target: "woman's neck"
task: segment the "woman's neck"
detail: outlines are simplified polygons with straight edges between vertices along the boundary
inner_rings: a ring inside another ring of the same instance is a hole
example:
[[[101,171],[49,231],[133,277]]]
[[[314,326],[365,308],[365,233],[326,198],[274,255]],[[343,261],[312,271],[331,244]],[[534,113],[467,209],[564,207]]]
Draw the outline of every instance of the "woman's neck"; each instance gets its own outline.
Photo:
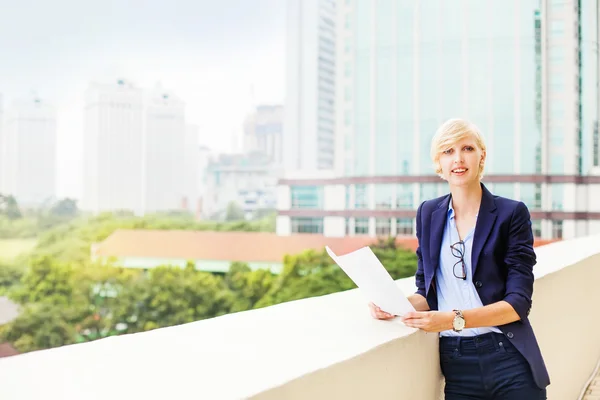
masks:
[[[475,216],[479,211],[482,195],[482,189],[480,183],[477,182],[469,186],[451,187],[452,203],[453,208],[456,214],[467,216]]]

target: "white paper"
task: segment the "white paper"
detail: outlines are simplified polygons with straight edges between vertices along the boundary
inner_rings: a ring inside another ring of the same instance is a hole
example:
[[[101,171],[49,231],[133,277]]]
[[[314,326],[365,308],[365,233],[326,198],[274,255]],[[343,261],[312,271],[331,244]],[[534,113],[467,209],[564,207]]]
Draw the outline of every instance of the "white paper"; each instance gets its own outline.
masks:
[[[410,311],[415,311],[415,309],[378,259],[368,246],[342,256],[338,256],[326,245],[326,251],[331,257],[355,283],[368,300],[378,306],[384,311],[394,315],[401,316]]]

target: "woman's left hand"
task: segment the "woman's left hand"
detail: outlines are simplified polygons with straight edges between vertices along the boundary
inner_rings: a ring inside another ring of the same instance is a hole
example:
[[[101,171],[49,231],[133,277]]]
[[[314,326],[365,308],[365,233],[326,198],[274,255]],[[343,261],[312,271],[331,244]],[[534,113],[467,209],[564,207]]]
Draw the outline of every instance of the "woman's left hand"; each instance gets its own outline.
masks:
[[[452,322],[454,318],[454,313],[450,312],[427,311],[425,312],[408,312],[401,318],[403,323],[407,326],[420,329],[427,332],[439,332],[452,329]]]

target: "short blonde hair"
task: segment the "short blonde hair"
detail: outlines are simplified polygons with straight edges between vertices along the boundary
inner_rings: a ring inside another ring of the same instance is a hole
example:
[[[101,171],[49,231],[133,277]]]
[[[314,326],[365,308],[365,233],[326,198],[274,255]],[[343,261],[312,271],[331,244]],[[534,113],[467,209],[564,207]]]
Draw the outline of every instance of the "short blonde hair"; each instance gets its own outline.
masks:
[[[443,178],[442,171],[439,160],[441,153],[458,142],[468,137],[473,137],[477,146],[484,152],[486,151],[486,146],[482,135],[478,127],[469,121],[457,118],[453,118],[446,121],[439,127],[434,136],[431,143],[431,158],[433,162],[436,174]],[[479,179],[483,178],[484,170],[484,163],[480,163]]]

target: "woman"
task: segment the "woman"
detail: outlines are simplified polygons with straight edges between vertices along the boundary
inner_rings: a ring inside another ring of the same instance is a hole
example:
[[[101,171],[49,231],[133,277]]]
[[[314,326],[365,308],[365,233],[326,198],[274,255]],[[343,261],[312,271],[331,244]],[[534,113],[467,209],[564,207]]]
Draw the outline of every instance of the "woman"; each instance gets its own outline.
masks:
[[[536,262],[530,216],[527,207],[521,202],[492,195],[481,182],[486,158],[486,147],[478,128],[468,121],[453,119],[444,123],[437,131],[432,141],[431,154],[437,173],[449,183],[450,194],[420,204],[416,215],[418,268],[416,274],[417,292],[408,298],[416,310],[403,316],[402,320],[406,325],[428,332],[439,332],[440,365],[446,381],[445,396],[446,400],[461,399],[546,399],[546,386],[550,384],[548,373],[528,317],[530,310],[534,279],[532,269]],[[370,304],[371,315],[379,319],[390,319],[395,317]]]

